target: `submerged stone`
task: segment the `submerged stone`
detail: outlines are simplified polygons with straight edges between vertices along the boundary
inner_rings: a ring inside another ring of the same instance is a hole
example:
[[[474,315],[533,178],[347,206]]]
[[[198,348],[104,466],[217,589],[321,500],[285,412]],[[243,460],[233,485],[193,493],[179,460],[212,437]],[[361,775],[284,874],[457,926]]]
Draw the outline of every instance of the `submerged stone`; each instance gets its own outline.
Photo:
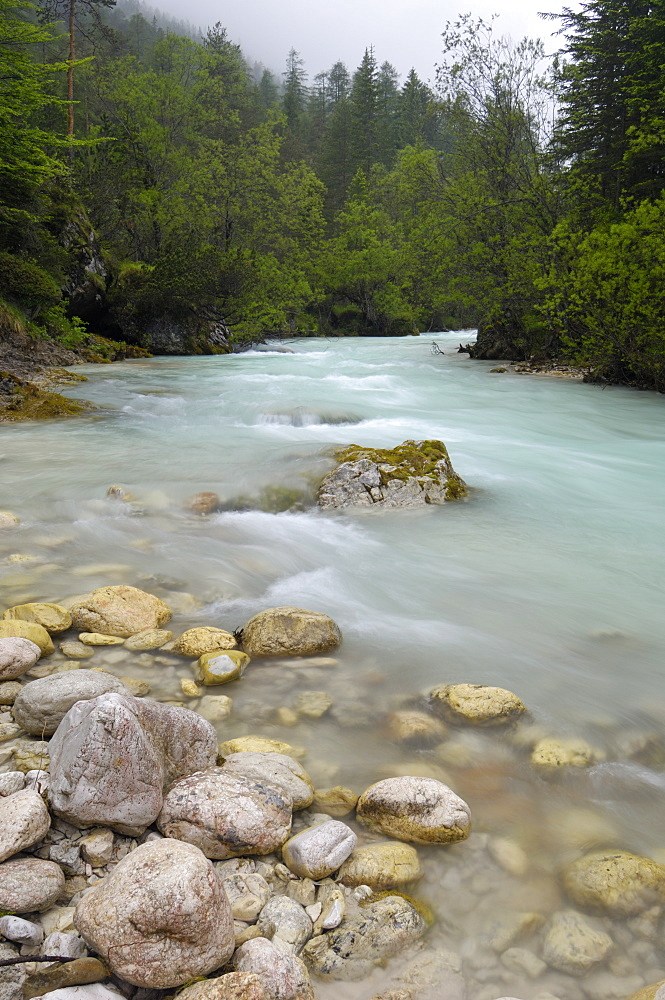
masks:
[[[665,903],[665,866],[646,858],[621,851],[607,851],[589,854],[572,863],[564,870],[563,877],[564,888],[572,901],[582,908],[616,917],[626,917],[635,915],[653,905]]]
[[[244,649],[252,656],[280,657],[285,656],[305,656],[334,649],[342,642],[341,630],[330,617],[322,613],[294,607],[279,607],[265,610],[254,616],[242,629],[241,640]]]

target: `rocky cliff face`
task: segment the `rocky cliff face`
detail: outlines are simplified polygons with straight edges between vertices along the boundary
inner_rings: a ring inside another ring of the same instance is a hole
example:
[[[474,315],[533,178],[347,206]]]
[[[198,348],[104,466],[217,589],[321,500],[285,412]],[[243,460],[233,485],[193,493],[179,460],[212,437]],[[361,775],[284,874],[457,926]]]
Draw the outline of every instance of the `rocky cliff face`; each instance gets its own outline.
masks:
[[[161,315],[152,317],[141,324],[136,318],[120,325],[120,336],[127,342],[144,348],[154,354],[184,355],[199,354],[226,354],[232,352],[229,331],[222,319],[212,312],[202,311],[182,316],[176,316],[167,312]]]

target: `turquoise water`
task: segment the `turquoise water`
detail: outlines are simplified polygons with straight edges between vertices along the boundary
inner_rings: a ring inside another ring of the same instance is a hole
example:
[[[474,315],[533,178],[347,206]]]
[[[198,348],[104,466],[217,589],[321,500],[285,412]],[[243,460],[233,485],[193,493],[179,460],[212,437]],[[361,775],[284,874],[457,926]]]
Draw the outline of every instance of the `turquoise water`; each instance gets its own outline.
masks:
[[[528,800],[555,807],[589,805],[616,823],[635,851],[664,848],[661,770],[651,761],[629,759],[624,747],[638,733],[661,729],[665,717],[663,527],[665,504],[665,399],[655,394],[586,385],[563,379],[490,373],[493,363],[473,362],[454,350],[467,334],[436,334],[446,356],[430,354],[431,338],[308,340],[291,342],[293,354],[252,352],[237,356],[151,359],[76,368],[90,379],[65,393],[94,401],[100,409],[80,419],[0,428],[1,507],[22,517],[20,529],[0,535],[2,601],[57,600],[110,583],[129,583],[154,590],[178,608],[177,629],[204,623],[234,629],[263,607],[292,604],[326,612],[338,622],[346,638],[336,667],[298,672],[253,664],[233,692],[235,714],[219,726],[221,736],[260,730],[308,746],[317,783],[363,785],[415,756],[386,742],[381,720],[400,699],[437,684],[465,681],[506,686],[524,699],[536,723],[559,737],[582,737],[608,758],[562,789],[528,776]],[[308,495],[331,462],[326,450],[349,443],[391,447],[407,439],[439,438],[447,444],[453,464],[472,489],[468,502],[404,512],[321,513],[314,509],[278,514],[249,509],[196,518],[185,509],[188,496],[203,490],[215,491],[229,504],[277,486]],[[290,704],[301,687],[330,690],[337,715],[287,728],[277,723],[274,709]],[[502,830],[550,857],[535,820],[517,817]],[[482,736],[459,734],[467,766],[498,751]],[[151,675],[154,694],[176,698],[179,672],[167,664]],[[135,507],[104,497],[110,484],[120,484],[135,497]],[[543,982],[511,982],[526,1000],[544,990]],[[468,987],[474,999],[496,984],[491,979]],[[622,805],[626,781],[637,790],[639,801]],[[460,762],[436,759],[453,779]],[[6,562],[14,552],[35,557],[31,563]],[[484,831],[495,832],[489,808]],[[507,989],[499,977],[495,997]]]

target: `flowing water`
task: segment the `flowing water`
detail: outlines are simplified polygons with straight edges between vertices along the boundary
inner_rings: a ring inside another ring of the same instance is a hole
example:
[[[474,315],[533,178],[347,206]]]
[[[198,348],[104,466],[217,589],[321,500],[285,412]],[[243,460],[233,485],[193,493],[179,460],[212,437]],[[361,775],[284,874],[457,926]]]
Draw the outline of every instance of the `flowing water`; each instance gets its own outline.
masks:
[[[429,338],[294,341],[291,353],[251,352],[237,356],[151,359],[77,368],[90,379],[65,393],[94,401],[99,409],[80,419],[2,427],[0,434],[1,507],[20,514],[20,528],[0,534],[0,598],[6,606],[28,600],[56,601],[106,584],[129,583],[157,593],[174,608],[176,629],[209,623],[232,631],[264,607],[292,605],[325,611],[341,626],[345,640],[333,666],[252,664],[241,681],[220,690],[234,698],[233,715],[217,725],[221,739],[256,731],[307,747],[306,764],[318,786],[347,785],[358,792],[382,776],[415,773],[442,777],[471,804],[475,829],[468,843],[422,850],[428,875],[417,891],[437,912],[431,942],[458,955],[470,1000],[502,996],[621,999],[665,968],[651,931],[603,919],[615,941],[613,957],[581,980],[501,953],[491,930],[507,913],[531,911],[544,917],[564,905],[556,873],[584,847],[611,845],[664,859],[665,717],[662,545],[665,498],[665,400],[657,395],[550,378],[490,373],[491,365],[456,354],[460,333],[435,335],[446,356],[431,355]],[[471,491],[467,502],[403,512],[322,513],[309,505],[318,479],[331,466],[330,449],[349,443],[390,448],[406,439],[441,438]],[[464,681],[502,686],[516,692],[530,709],[530,721],[516,732],[455,728],[438,748],[409,750],[387,738],[386,714],[438,684]],[[191,665],[174,657],[113,651],[94,654],[113,672],[149,679],[154,697],[177,700]],[[540,734],[585,740],[593,749],[591,766],[545,777],[528,762],[531,745]],[[325,717],[284,726],[276,710],[292,707],[302,690],[328,691],[335,702]],[[321,986],[321,996],[370,998],[383,981],[381,970],[369,984]],[[211,490],[229,510],[197,517],[185,505],[193,493]],[[512,942],[535,956],[540,949],[537,922]],[[118,483],[134,497],[133,504],[105,498],[109,485]]]

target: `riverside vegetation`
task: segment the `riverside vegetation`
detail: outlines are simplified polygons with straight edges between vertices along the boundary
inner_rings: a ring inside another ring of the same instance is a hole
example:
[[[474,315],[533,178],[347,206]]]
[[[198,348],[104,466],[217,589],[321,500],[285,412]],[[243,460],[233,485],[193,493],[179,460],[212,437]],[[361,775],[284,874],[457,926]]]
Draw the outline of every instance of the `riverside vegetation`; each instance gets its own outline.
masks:
[[[557,16],[563,58],[546,61],[539,43],[501,39],[494,25],[463,16],[442,31],[443,55],[430,88],[412,70],[400,87],[397,71],[368,50],[354,74],[339,62],[308,84],[302,59],[292,50],[282,79],[248,63],[219,23],[199,37],[177,23],[110,0],[32,5],[1,0],[0,51],[5,83],[0,92],[0,320],[4,343],[45,341],[62,363],[62,349],[91,351],[103,360],[137,346],[161,353],[221,352],[270,332],[397,335],[418,330],[479,326],[474,357],[523,359],[553,357],[589,367],[591,377],[659,389],[665,387],[664,345],[663,12],[650,4],[593,0]],[[69,22],[64,35],[58,22],[66,5]]]

